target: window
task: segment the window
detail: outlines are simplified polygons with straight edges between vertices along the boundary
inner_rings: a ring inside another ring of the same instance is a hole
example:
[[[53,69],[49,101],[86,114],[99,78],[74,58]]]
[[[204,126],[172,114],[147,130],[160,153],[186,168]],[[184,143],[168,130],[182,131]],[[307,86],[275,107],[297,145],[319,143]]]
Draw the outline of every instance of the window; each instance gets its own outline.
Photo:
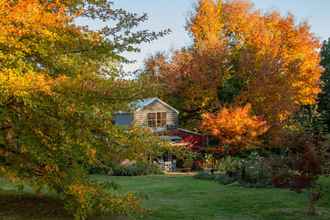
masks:
[[[153,128],[157,127],[156,126],[156,113],[148,113],[148,117],[147,115],[148,121],[148,127]]]
[[[148,123],[148,127],[153,128],[166,127],[166,123],[167,113],[165,112],[159,112],[155,113],[148,113],[147,117]]]

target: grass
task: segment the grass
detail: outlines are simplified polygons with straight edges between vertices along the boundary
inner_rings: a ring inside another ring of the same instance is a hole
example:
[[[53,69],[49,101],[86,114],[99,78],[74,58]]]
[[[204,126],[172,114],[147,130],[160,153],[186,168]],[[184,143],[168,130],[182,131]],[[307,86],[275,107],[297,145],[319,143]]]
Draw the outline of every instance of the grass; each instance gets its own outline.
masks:
[[[148,219],[158,220],[173,219],[195,219],[212,220],[233,219],[237,220],[242,219],[246,220],[251,219],[258,219],[277,220],[281,219],[285,220],[308,219],[330,219],[330,191],[322,200],[319,207],[320,215],[317,217],[310,217],[306,215],[307,198],[307,194],[299,194],[287,190],[275,189],[259,189],[245,188],[238,186],[224,186],[211,181],[196,180],[191,177],[182,176],[178,177],[155,176],[155,177],[118,177],[114,180],[121,185],[123,190],[129,190],[147,196],[148,200],[145,200],[145,206],[153,210],[152,214]],[[330,186],[330,179],[323,178],[322,181],[323,185]],[[99,178],[104,180],[104,176]]]
[[[287,190],[275,189],[262,189],[244,188],[236,185],[224,186],[212,181],[197,180],[187,176],[156,176],[134,177],[118,177],[94,176],[94,178],[100,181],[114,181],[119,184],[121,192],[132,191],[144,198],[143,206],[151,210],[151,214],[143,219],[152,220],[174,220],[178,219],[201,220],[267,220],[294,220],[298,219],[311,220],[330,220],[330,178],[322,178],[321,181],[326,191],[324,196],[318,204],[319,215],[314,217],[306,215],[307,199],[307,193],[298,194]],[[50,197],[41,199],[28,192],[21,194],[14,191],[11,186],[3,182],[0,182],[3,190],[0,193],[0,219],[13,220],[30,219],[41,220],[70,219],[58,201],[54,198]]]

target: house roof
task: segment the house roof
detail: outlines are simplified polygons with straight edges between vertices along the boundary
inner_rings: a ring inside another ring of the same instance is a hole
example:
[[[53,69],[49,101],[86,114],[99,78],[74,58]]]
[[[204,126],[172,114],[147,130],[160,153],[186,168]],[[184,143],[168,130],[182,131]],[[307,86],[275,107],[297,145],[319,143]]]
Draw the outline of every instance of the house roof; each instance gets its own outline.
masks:
[[[178,130],[189,134],[199,135],[202,136],[203,134],[193,131],[181,128],[178,128]]]
[[[159,102],[169,108],[176,112],[178,115],[179,113],[179,111],[173,107],[156,97],[152,97],[154,98],[149,98],[143,99],[136,101],[133,103],[132,104],[136,109],[136,111],[139,111],[152,104],[155,102]]]

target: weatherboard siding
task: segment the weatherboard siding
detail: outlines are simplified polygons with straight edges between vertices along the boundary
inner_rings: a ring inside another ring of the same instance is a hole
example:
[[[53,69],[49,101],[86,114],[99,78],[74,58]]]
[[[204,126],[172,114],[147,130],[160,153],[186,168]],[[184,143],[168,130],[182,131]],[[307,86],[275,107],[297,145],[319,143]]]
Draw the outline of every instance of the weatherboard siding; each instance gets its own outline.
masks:
[[[147,126],[147,117],[148,113],[166,112],[167,114],[166,120],[167,126],[171,126],[176,127],[178,123],[178,113],[159,102],[155,102],[134,113],[134,121],[135,125],[139,126],[143,126],[143,127]]]

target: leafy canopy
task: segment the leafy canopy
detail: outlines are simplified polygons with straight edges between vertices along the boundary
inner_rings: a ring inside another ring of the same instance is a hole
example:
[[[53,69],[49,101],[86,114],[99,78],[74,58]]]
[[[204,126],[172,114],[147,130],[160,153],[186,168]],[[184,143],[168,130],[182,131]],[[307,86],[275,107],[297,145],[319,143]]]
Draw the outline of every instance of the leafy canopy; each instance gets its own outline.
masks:
[[[241,108],[225,108],[227,107],[222,108],[220,112],[216,114],[203,114],[203,122],[202,126],[214,136],[218,138],[224,144],[235,147],[241,149],[245,149],[251,147],[255,147],[259,145],[259,137],[267,132],[268,128],[266,121],[259,117],[251,115],[251,106],[249,104]]]
[[[171,57],[161,56],[151,57],[146,63],[146,74],[153,78],[157,77],[157,88],[162,98],[178,108],[181,113],[181,120],[186,127],[196,128],[201,122],[203,114],[207,112],[213,113],[221,110],[223,106],[230,106],[240,108],[249,104],[253,115],[261,117],[266,121],[273,136],[287,124],[290,117],[304,105],[315,105],[320,89],[320,77],[322,71],[319,52],[320,44],[318,40],[311,32],[308,23],[297,23],[293,15],[282,16],[279,12],[275,11],[264,13],[254,8],[250,1],[226,1],[200,0],[194,12],[189,20],[187,29],[192,36],[194,41],[192,46],[174,52]]]
[[[139,210],[138,200],[130,194],[123,196],[107,191],[97,184],[90,182],[85,172],[85,168],[100,161],[102,157],[134,145],[138,138],[125,138],[124,131],[112,125],[112,114],[119,109],[127,108],[127,103],[142,96],[141,85],[134,81],[121,79],[115,66],[126,59],[120,53],[126,51],[137,51],[138,44],[153,40],[167,32],[133,31],[134,28],[147,19],[146,15],[141,16],[114,7],[112,2],[105,0],[45,1],[37,0],[0,0],[0,169],[1,175],[13,181],[29,183],[38,191],[45,186],[61,195],[68,209],[72,211],[76,219],[85,219],[88,215],[99,212],[128,214]],[[97,30],[78,25],[77,19],[92,19],[102,23],[101,28]],[[128,131],[133,133],[129,136],[134,136],[134,131]]]
[[[329,133],[330,129],[330,111],[329,113],[330,105],[330,39],[326,40],[328,41],[324,41],[321,51],[321,64],[325,70],[324,73],[321,78],[322,82],[322,93],[320,94],[319,103],[319,109],[326,125]]]

